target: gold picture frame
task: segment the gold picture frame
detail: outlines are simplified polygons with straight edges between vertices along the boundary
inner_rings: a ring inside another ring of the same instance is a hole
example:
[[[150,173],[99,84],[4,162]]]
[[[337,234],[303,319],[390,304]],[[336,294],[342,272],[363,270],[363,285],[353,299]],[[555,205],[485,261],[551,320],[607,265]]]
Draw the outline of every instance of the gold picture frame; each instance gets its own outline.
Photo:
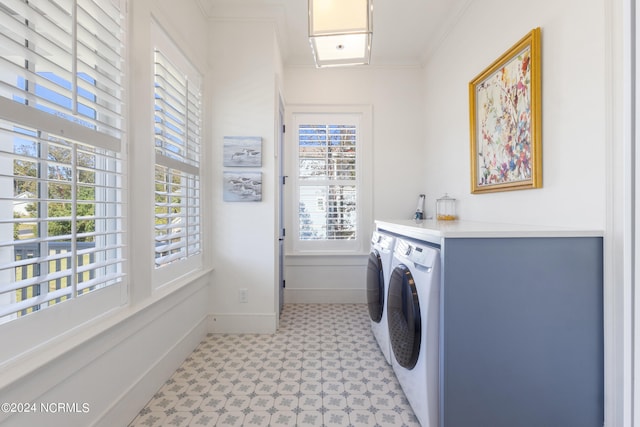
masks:
[[[541,108],[541,75],[540,28],[535,28],[501,56],[469,83],[471,163],[471,193],[482,193],[537,188],[542,187]]]

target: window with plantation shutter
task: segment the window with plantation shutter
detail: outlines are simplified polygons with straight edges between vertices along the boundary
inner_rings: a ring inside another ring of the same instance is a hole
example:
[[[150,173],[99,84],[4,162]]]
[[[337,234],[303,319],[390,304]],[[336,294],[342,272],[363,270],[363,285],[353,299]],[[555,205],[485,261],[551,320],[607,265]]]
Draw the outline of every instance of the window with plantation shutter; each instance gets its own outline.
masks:
[[[154,54],[155,112],[155,153],[156,158],[155,175],[155,267],[159,268],[182,263],[201,254],[200,200],[200,174],[199,170],[201,130],[201,77],[183,56],[171,43],[159,27],[154,25],[157,44]]]
[[[302,124],[298,127],[299,155],[299,166],[300,240],[348,240],[357,238],[357,190],[356,181],[357,129],[355,125],[342,125],[326,124],[306,125]]]
[[[366,178],[367,172],[362,170],[367,163],[363,160],[368,158],[365,148],[363,125],[363,112],[335,114],[295,114],[295,130],[296,150],[294,158],[296,174],[296,185],[295,198],[297,206],[294,249],[300,251],[321,251],[330,250],[355,251],[361,249],[364,235],[369,232],[364,220],[368,217],[370,202],[366,196],[370,190]]]
[[[4,0],[0,6],[1,27],[1,78],[0,94],[4,111],[8,101],[13,101],[49,114],[56,119],[65,119],[105,136],[102,140],[112,140],[118,146],[122,130],[122,38],[120,25],[122,20],[119,8],[110,0]]]
[[[124,203],[123,165],[122,70],[123,45],[121,25],[123,18],[118,4],[111,0],[4,0],[0,6],[0,172],[0,324],[55,306],[60,306],[89,294],[101,294],[90,300],[89,316],[97,316],[123,302],[124,261],[123,246],[125,235],[123,219]],[[80,318],[77,309],[54,325],[62,330],[87,319]],[[53,325],[40,330],[49,334]]]

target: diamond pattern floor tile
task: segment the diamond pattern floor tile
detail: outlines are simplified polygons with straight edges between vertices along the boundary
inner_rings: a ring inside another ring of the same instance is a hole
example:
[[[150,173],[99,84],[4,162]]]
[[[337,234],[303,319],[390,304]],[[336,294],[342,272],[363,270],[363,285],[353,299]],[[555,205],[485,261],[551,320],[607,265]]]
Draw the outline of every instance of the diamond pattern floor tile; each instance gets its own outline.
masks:
[[[245,335],[211,334],[199,345],[133,420],[129,427],[199,426],[264,426],[389,427],[420,427],[396,379],[392,369],[385,361],[372,334],[366,304],[286,304],[283,311],[278,332],[273,335]]]

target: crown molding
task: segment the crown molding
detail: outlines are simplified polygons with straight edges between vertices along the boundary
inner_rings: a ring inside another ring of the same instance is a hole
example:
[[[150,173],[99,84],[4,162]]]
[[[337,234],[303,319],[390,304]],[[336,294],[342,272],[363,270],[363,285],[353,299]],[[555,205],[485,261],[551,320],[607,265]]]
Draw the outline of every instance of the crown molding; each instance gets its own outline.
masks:
[[[284,6],[280,4],[274,4],[268,5],[256,3],[248,3],[238,4],[231,1],[203,0],[196,0],[209,20],[215,22],[242,22],[273,23],[278,43],[282,56],[285,58],[289,51],[289,43],[286,28],[286,10]]]
[[[446,40],[455,27],[456,28],[459,22],[466,12],[473,0],[467,0],[462,2],[458,8],[453,10],[443,19],[440,22],[439,28],[433,32],[434,36],[426,42],[420,60],[423,65],[427,63],[430,58],[440,47]]]

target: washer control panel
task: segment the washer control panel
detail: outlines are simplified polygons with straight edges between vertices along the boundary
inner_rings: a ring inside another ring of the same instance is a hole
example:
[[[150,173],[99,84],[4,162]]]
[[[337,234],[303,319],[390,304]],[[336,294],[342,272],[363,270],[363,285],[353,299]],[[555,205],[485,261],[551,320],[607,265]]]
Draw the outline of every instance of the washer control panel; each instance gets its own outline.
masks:
[[[425,246],[409,241],[401,239],[397,239],[396,244],[396,255],[404,259],[409,262],[429,268],[432,267],[437,258],[438,250],[429,246]]]
[[[412,248],[409,257],[413,262],[422,265],[427,265],[427,252],[422,247],[418,246],[409,246]]]
[[[388,252],[393,251],[394,237],[386,234],[383,234],[375,231],[372,235],[371,244],[376,247]]]

